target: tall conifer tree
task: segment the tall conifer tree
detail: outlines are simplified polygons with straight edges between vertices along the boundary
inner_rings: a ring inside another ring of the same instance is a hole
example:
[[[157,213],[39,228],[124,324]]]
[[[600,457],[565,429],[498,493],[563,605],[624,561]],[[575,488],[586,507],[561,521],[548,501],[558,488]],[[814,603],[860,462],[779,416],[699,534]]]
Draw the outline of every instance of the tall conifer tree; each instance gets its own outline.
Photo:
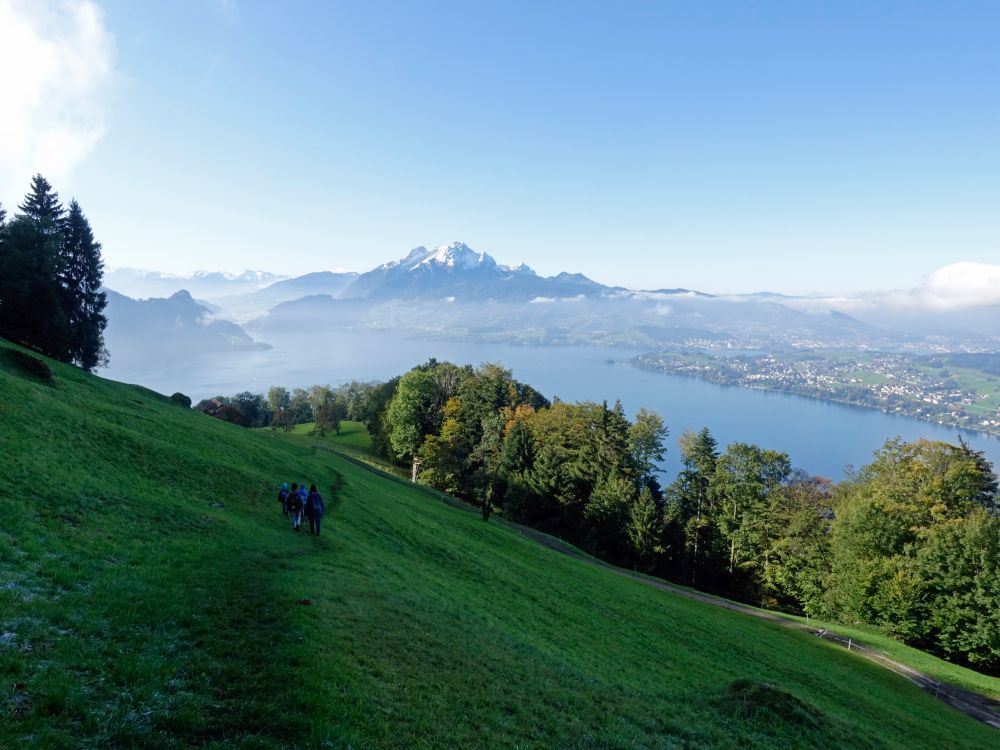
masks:
[[[39,223],[44,230],[53,234],[59,234],[59,222],[66,212],[59,201],[58,193],[54,191],[51,184],[40,174],[36,174],[31,180],[31,189],[19,207],[22,216]]]
[[[41,351],[56,358],[66,360],[68,336],[63,301],[58,282],[63,209],[56,193],[44,177],[35,174],[30,191],[19,208],[20,212],[6,228],[0,261],[0,334]]]
[[[69,342],[68,351],[69,359],[89,371],[107,362],[108,358],[103,339],[103,332],[108,319],[102,314],[107,302],[106,294],[101,289],[103,274],[103,262],[100,254],[101,244],[95,240],[90,224],[76,200],[70,203],[68,215],[63,223],[63,237],[60,258],[59,278],[67,318]]]

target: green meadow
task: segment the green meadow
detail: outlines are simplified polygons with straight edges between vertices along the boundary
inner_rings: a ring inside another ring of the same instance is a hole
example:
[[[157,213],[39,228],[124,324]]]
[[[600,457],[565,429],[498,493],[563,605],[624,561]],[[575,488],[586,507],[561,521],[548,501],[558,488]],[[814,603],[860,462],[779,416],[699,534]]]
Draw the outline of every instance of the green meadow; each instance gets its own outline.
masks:
[[[813,636],[667,593],[547,549],[502,523],[483,523],[477,515],[341,457],[340,450],[364,459],[366,435],[348,424],[339,438],[245,430],[184,408],[149,390],[108,381],[50,361],[52,381],[28,373],[0,343],[0,748],[846,748],[994,748],[1000,733],[947,707],[905,680]],[[316,481],[329,509],[321,538],[293,532],[275,500],[278,482]]]

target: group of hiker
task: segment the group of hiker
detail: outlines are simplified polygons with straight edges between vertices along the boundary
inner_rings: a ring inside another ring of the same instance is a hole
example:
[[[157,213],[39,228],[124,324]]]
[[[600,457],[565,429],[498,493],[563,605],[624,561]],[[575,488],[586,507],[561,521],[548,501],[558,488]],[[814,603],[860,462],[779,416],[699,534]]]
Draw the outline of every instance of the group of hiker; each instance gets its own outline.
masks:
[[[288,483],[282,483],[278,496],[278,500],[286,517],[291,517],[293,530],[300,531],[303,516],[309,521],[310,532],[316,535],[320,534],[321,521],[325,512],[324,502],[317,488],[316,484],[312,484],[307,491],[305,484],[292,483],[290,490]]]

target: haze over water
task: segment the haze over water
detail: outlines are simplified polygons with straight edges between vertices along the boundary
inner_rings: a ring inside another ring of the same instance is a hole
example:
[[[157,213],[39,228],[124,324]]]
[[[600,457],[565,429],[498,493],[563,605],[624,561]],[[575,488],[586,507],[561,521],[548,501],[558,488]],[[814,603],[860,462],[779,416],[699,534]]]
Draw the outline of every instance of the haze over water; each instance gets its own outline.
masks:
[[[642,406],[661,413],[670,429],[669,449],[663,466],[669,480],[680,469],[676,439],[682,432],[707,426],[722,446],[737,441],[756,443],[765,448],[788,452],[796,468],[834,479],[842,479],[847,465],[861,466],[871,461],[872,453],[889,438],[899,436],[908,441],[922,437],[955,443],[960,432],[969,445],[1000,467],[1000,440],[986,434],[959,430],[906,417],[792,395],[715,384],[691,378],[641,371],[626,362],[640,351],[589,347],[528,347],[408,338],[395,333],[309,332],[277,342],[272,350],[203,355],[165,369],[145,369],[141,357],[112,356],[112,366],[100,374],[114,379],[137,383],[169,395],[178,390],[197,400],[218,395],[231,395],[244,390],[265,393],[269,386],[306,387],[318,383],[340,384],[350,380],[386,380],[432,358],[463,364],[499,362],[513,370],[514,377],[535,387],[550,399],[608,401],[620,399],[630,416]]]

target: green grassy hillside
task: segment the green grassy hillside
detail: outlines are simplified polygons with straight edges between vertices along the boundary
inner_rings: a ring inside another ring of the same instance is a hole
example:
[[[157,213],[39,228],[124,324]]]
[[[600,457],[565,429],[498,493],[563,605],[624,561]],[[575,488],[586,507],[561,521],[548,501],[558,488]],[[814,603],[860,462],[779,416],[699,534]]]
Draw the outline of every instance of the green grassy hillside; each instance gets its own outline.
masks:
[[[54,363],[52,384],[26,374],[0,355],[0,747],[481,748],[816,748],[995,748],[999,733],[960,714],[896,676],[813,637],[665,593],[550,551],[507,528],[437,501],[417,488],[383,478],[293,435],[247,431],[181,408],[147,390],[105,381]],[[272,493],[279,480],[320,482],[329,502],[323,538],[292,533]]]

